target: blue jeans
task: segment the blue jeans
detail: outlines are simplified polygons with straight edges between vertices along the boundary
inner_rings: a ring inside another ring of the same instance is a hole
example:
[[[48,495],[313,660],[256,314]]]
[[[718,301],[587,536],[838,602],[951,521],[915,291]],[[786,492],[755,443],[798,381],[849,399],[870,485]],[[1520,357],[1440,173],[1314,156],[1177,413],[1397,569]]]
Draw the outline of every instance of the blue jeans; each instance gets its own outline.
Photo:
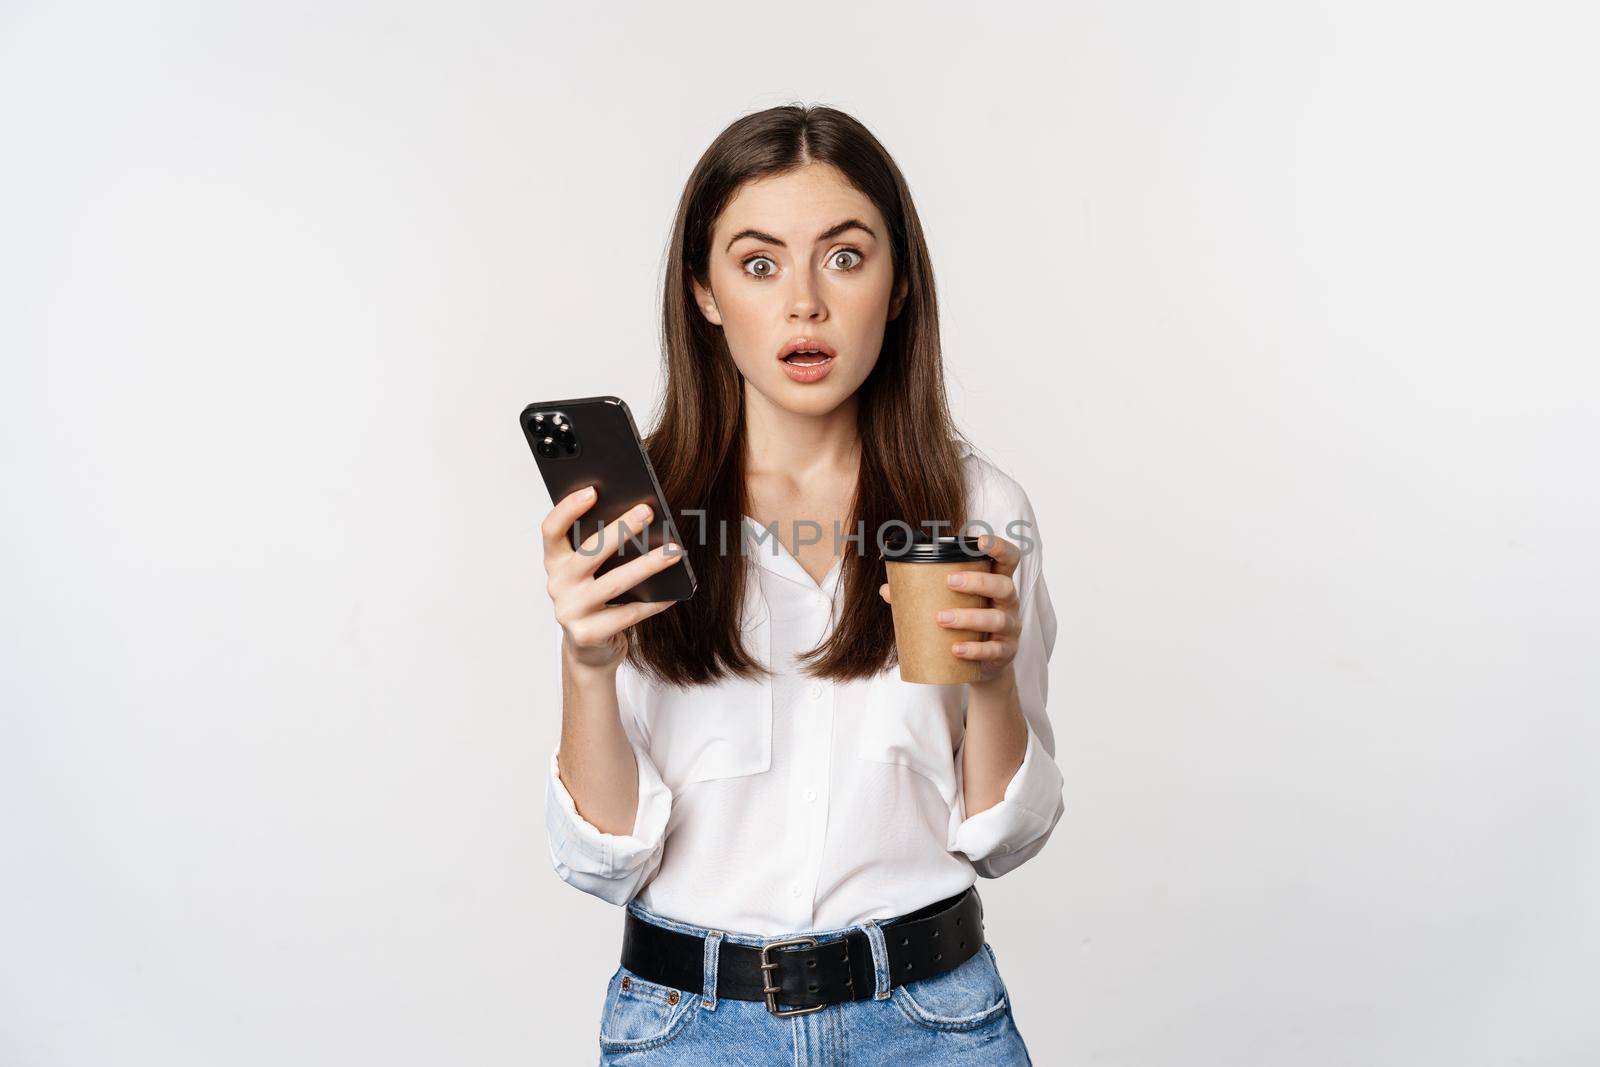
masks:
[[[677,1064],[800,1067],[895,1064],[899,1067],[1018,1067],[1032,1062],[1013,1018],[1009,995],[989,944],[954,969],[890,989],[884,926],[870,919],[852,928],[864,930],[872,947],[877,983],[874,998],[833,1004],[813,1013],[786,1017],[771,1015],[764,1001],[722,999],[717,996],[717,960],[723,942],[758,946],[779,938],[714,931],[657,916],[634,900],[626,908],[645,922],[706,938],[703,990],[675,989],[649,981],[620,965],[608,984],[600,1022],[600,1063],[648,1067]],[[849,929],[796,932],[825,942],[845,936]]]

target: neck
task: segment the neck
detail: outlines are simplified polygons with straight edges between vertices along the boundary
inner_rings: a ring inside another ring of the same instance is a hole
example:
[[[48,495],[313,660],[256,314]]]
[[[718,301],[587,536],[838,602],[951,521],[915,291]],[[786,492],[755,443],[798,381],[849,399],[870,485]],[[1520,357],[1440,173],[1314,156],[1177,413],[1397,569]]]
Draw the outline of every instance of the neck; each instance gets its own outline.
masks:
[[[745,430],[745,467],[747,476],[780,476],[796,484],[812,483],[814,479],[829,479],[844,473],[854,474],[858,466],[860,445],[857,423],[858,400],[853,394],[832,411],[816,415],[786,411],[747,386],[743,414]]]

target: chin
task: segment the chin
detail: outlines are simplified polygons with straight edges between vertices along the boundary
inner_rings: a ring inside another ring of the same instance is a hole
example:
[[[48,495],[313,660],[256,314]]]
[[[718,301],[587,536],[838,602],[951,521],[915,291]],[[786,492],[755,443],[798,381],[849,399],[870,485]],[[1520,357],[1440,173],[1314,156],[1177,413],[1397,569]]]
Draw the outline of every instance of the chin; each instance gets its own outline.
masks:
[[[853,388],[830,380],[813,384],[798,383],[786,377],[757,389],[774,406],[794,414],[819,415],[829,413],[853,392]]]
[[[835,409],[848,397],[848,393],[836,390],[830,390],[825,393],[813,390],[811,395],[803,395],[791,398],[791,403],[785,406],[790,410],[800,414],[817,415],[827,414]]]

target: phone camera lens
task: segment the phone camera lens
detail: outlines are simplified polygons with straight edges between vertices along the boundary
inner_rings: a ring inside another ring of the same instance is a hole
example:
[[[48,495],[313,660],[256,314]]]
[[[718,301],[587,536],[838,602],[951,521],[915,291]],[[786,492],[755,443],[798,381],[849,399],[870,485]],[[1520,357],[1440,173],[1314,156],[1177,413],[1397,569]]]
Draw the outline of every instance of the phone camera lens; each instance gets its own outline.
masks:
[[[557,416],[557,420],[554,425],[555,437],[568,455],[574,455],[578,449],[577,441],[571,425],[562,416]]]
[[[554,458],[558,455],[560,450],[554,438],[547,436],[539,441],[537,448],[539,455],[545,458]]]

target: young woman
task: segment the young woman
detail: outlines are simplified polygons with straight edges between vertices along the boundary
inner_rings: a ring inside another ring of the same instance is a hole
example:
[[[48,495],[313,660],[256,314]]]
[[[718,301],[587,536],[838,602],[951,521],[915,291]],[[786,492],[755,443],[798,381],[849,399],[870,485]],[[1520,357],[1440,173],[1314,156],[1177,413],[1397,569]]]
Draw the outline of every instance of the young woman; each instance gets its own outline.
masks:
[[[555,870],[572,886],[626,908],[621,965],[609,981],[600,1022],[601,1063],[1021,1064],[1030,1062],[984,929],[975,878],[1002,876],[1039,852],[1063,812],[1063,790],[1045,698],[1055,626],[1031,504],[1019,485],[974,451],[952,428],[943,384],[934,284],[927,247],[904,177],[862,124],[832,108],[783,106],[742,118],[719,135],[688,178],[674,227],[664,289],[665,396],[648,447],[683,546],[664,546],[596,579],[599,563],[650,516],[628,515],[573,550],[565,534],[593,502],[583,490],[559,501],[541,525],[549,590],[562,631],[563,723],[547,782],[548,833]],[[959,585],[993,606],[955,611],[940,624],[985,635],[952,651],[980,665],[980,680],[962,685],[913,684],[899,679],[882,549],[903,528],[931,536],[972,533],[995,564]],[[606,606],[608,598],[689,556],[700,585],[690,601]]]

